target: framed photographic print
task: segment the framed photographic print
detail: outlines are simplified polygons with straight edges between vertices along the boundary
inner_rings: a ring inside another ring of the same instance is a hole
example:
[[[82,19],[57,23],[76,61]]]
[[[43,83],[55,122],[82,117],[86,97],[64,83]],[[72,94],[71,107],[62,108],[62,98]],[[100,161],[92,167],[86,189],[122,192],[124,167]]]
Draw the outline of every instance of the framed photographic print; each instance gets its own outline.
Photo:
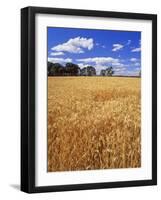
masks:
[[[101,11],[66,9],[54,8],[28,7],[21,10],[21,190],[29,193],[42,192],[109,188],[153,185],[157,185],[157,16],[153,14],[143,14]]]

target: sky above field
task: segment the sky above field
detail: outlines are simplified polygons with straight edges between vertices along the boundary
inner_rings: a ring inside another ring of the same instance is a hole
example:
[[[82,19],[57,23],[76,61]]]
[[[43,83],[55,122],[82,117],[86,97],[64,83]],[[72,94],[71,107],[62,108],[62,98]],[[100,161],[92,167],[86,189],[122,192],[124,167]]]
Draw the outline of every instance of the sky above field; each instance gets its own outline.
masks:
[[[95,67],[98,76],[100,73],[101,69],[105,69],[110,66],[113,66],[114,74],[116,75],[137,76],[141,70],[141,32],[124,31],[106,30],[87,29],[71,28],[60,28],[48,27],[47,33],[48,51],[48,61],[55,63],[59,63],[63,65],[68,62],[71,62],[79,65],[80,68],[82,68],[90,65]]]

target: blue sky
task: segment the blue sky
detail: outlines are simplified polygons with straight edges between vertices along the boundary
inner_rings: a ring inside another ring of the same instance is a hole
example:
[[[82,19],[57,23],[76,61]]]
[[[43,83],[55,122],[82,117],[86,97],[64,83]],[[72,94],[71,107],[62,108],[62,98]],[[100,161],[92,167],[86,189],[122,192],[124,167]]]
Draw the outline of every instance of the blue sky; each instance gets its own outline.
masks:
[[[72,62],[78,64],[80,68],[90,65],[94,66],[98,75],[100,73],[101,69],[105,69],[110,66],[112,66],[116,75],[126,75],[133,76],[138,75],[141,68],[141,32],[124,31],[106,30],[87,29],[69,28],[62,28],[48,27],[47,33],[48,43],[48,61],[55,63],[59,63],[64,64],[67,62]]]

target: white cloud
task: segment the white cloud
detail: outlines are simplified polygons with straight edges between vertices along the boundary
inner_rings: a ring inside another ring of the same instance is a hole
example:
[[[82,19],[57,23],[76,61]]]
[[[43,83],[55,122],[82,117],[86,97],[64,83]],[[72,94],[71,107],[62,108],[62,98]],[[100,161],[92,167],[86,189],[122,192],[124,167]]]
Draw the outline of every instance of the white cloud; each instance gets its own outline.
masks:
[[[112,51],[116,51],[121,50],[124,46],[125,45],[119,44],[113,44],[113,48]]]
[[[89,58],[77,59],[77,62],[82,62],[77,64],[80,66],[78,67],[82,68],[87,66],[88,65],[93,65],[91,66],[95,67],[97,75],[98,74],[100,74],[100,72],[102,69],[106,69],[107,67],[112,66],[114,68],[114,72],[116,68],[117,72],[120,71],[126,70],[125,69],[125,68],[127,66],[120,62],[122,61],[116,58],[108,57],[92,57],[94,58]]]
[[[67,59],[62,58],[48,57],[48,61],[54,63],[59,63],[63,64],[68,62],[72,62],[72,59],[70,58],[65,58]]]
[[[92,65],[95,69],[96,70],[96,74],[99,75],[101,70],[104,69],[106,69],[108,67],[103,65],[92,64]],[[86,63],[78,63],[78,65],[81,69],[85,67],[90,66],[90,64]]]
[[[131,58],[130,61],[133,62],[137,62],[139,60],[136,58]]]
[[[114,68],[114,71],[117,72],[122,72],[126,70],[126,68],[124,67],[120,68]]]
[[[139,48],[134,48],[130,51],[133,52],[140,52],[141,51],[141,47],[137,47]]]
[[[101,70],[104,69],[108,68],[106,67],[108,66],[100,65],[92,64],[92,65],[95,69],[96,70],[96,74],[99,75]],[[81,69],[85,67],[90,66],[90,64],[84,63],[78,63],[78,65]]]
[[[49,55],[54,56],[64,55],[64,53],[62,52],[51,52],[52,53]]]
[[[140,59],[135,58],[131,58],[130,61],[132,62],[131,66],[136,66],[134,67],[139,66],[141,65],[140,60]]]
[[[128,65],[118,62],[119,63],[112,63],[112,67],[123,68],[123,67],[127,67]]]
[[[77,38],[72,38],[67,41],[67,42],[60,44],[58,44],[58,45],[51,48],[53,51],[62,52],[78,53],[83,53],[85,48],[86,49],[91,50],[93,48],[94,44],[94,42],[92,38],[90,38],[76,37]]]
[[[90,63],[94,63],[98,65],[100,64],[100,65],[104,64],[117,63],[119,62],[119,59],[114,58],[110,57],[92,57],[94,58],[89,58],[77,59],[78,62]]]
[[[88,66],[88,64],[80,63],[78,63],[78,65],[81,69]]]
[[[117,76],[123,75],[121,76],[126,75],[126,68],[121,68],[117,69],[118,68],[114,69],[114,75],[119,75]]]
[[[126,60],[110,57],[95,57],[91,58],[88,58],[78,59],[75,61],[82,63],[80,64],[79,64],[81,68],[86,67],[88,65],[93,65],[91,66],[95,67],[97,74],[99,74],[101,69],[105,69],[110,66],[114,67],[113,68],[117,73],[122,72],[129,67],[139,67],[140,65],[140,59],[136,58],[133,58]],[[131,61],[131,63],[127,63],[127,61]]]
[[[131,76],[139,76],[140,70],[140,68],[136,68],[135,70],[130,71],[126,71],[126,75]]]
[[[134,66],[140,66],[140,64],[141,63],[138,62],[134,63]]]
[[[131,40],[128,40],[126,44],[127,46],[131,44]]]

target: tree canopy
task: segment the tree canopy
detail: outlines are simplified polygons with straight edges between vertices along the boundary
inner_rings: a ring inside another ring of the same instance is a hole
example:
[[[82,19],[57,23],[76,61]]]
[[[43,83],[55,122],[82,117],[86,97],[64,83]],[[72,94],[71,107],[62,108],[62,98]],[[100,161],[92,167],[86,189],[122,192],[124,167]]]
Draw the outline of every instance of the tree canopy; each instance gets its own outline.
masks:
[[[78,65],[70,62],[66,63],[63,67],[63,65],[59,63],[54,63],[48,62],[47,65],[48,72],[48,76],[96,76],[96,71],[95,67],[91,66],[88,66],[81,69],[80,68]],[[112,67],[107,67],[106,69],[102,69],[100,72],[100,75],[103,76],[112,76],[114,73],[114,71]]]
[[[101,76],[112,76],[114,73],[114,71],[112,67],[107,67],[106,69],[102,69],[100,73]]]

